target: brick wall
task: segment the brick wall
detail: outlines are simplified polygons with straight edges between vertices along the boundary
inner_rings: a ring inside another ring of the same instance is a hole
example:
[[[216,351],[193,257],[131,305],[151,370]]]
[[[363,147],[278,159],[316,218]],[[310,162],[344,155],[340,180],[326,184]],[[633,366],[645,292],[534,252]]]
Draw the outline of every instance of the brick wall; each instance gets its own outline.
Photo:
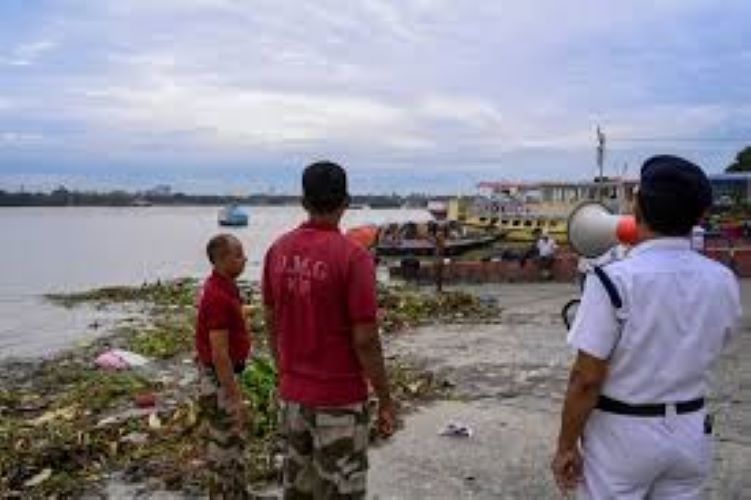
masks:
[[[537,264],[534,260],[529,260],[522,267],[519,261],[496,261],[492,262],[458,261],[444,265],[444,283],[493,283],[516,282],[533,282],[542,280],[542,273]],[[712,248],[707,251],[707,256],[734,268],[737,274],[743,278],[751,277],[751,247],[744,247],[732,251],[726,248]],[[575,253],[566,252],[558,255],[554,265],[552,280],[560,282],[572,282],[576,279],[578,257]],[[419,282],[430,283],[434,281],[434,266],[429,262],[422,262],[417,274]],[[391,277],[401,277],[401,268],[397,265],[390,268]]]

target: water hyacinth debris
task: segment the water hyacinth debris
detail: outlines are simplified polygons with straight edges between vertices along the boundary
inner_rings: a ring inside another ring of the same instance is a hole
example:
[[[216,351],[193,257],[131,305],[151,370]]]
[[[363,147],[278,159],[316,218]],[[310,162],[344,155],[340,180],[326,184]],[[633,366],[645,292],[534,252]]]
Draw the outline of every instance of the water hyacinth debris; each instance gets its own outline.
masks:
[[[69,295],[58,295],[49,298],[68,307],[93,304],[100,308],[138,304],[146,316],[127,322],[113,334],[47,361],[6,364],[0,375],[0,497],[70,497],[94,490],[114,471],[125,471],[124,477],[133,480],[156,480],[160,487],[198,491],[204,486],[200,417],[194,397],[192,356],[195,313],[194,305],[199,283],[195,280],[179,280],[132,287],[113,287]],[[249,483],[275,478],[278,466],[276,375],[265,341],[262,307],[258,302],[251,302],[250,324],[257,354],[240,378],[253,411],[249,452]],[[406,327],[438,321],[481,321],[498,316],[498,310],[467,294],[450,292],[439,296],[406,289],[381,287],[379,293],[383,330],[390,333]],[[407,360],[391,359],[388,367],[395,397],[408,409],[410,401],[424,401],[451,389],[427,369],[411,365]],[[92,360],[107,349],[122,349],[151,360],[137,370],[107,372],[96,369]],[[257,297],[254,285],[243,283],[244,295]],[[148,394],[149,404],[135,404]]]

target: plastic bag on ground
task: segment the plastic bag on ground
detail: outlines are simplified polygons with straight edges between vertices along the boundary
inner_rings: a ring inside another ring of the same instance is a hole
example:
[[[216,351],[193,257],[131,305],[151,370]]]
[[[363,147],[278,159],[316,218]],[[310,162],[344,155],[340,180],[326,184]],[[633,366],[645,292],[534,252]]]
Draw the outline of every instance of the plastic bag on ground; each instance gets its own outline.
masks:
[[[145,357],[133,352],[120,349],[111,349],[99,355],[95,360],[96,366],[103,369],[116,370],[122,370],[141,367],[145,365],[150,361]]]

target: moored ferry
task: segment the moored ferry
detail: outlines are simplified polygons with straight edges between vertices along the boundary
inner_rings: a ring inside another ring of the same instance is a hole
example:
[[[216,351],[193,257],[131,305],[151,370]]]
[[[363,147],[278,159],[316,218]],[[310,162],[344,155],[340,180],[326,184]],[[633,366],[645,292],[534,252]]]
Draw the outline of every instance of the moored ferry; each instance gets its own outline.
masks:
[[[602,203],[615,213],[624,213],[628,211],[635,192],[637,181],[620,179],[606,179],[601,181],[569,183],[543,182],[537,183],[483,182],[477,185],[479,192],[476,196],[453,198],[448,205],[448,220],[458,222],[466,226],[500,233],[505,241],[518,242],[534,241],[541,233],[546,233],[562,244],[567,240],[567,220],[572,210],[582,202],[595,200]]]

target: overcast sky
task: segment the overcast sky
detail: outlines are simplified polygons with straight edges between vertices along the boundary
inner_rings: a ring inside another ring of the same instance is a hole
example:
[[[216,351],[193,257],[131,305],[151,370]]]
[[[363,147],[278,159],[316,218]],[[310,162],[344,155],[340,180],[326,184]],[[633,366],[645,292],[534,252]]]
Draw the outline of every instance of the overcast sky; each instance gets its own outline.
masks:
[[[587,179],[595,174],[595,128],[600,123],[608,137],[607,171],[612,175],[625,169],[633,177],[646,156],[655,152],[676,152],[700,162],[709,172],[723,169],[744,144],[751,144],[751,7],[749,0],[527,0],[288,0],[0,0],[0,187],[47,187],[61,182],[76,187],[145,187],[165,182],[188,191],[248,192],[260,190],[295,191],[303,164],[322,157],[338,160],[351,170],[352,191],[465,191],[477,180]]]

